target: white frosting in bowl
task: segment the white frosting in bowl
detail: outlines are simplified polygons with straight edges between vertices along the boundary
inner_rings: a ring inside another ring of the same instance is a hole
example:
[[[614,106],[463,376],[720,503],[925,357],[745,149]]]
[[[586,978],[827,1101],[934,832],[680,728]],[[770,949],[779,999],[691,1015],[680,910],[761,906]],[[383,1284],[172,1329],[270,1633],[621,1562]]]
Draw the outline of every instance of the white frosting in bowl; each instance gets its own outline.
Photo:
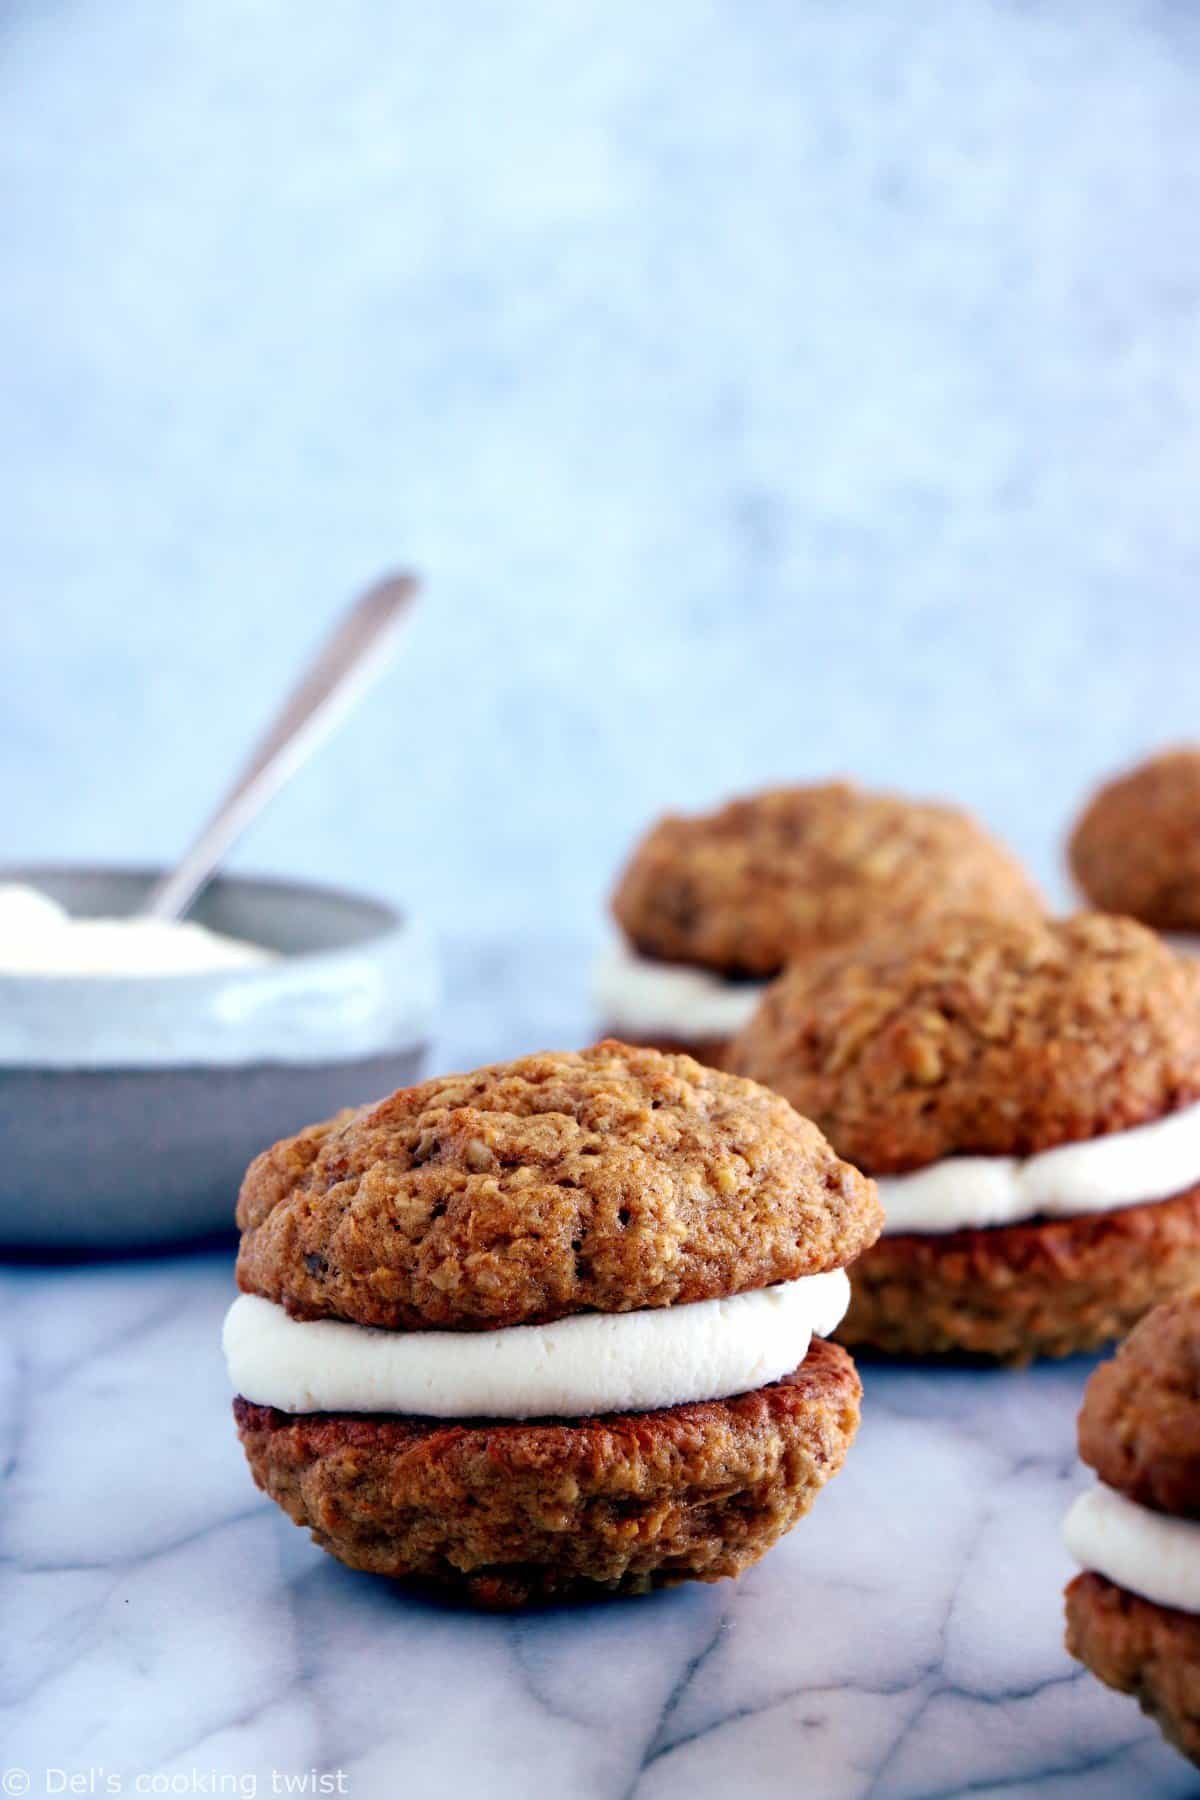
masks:
[[[149,966],[149,958],[137,957],[135,967],[66,973],[60,957],[56,975],[0,967],[0,1070],[78,1071],[343,1064],[417,1046],[430,1036],[438,994],[435,954],[425,927],[382,901],[312,883],[221,874],[207,888],[197,911],[207,930],[202,938],[187,934],[188,949],[172,951],[173,967]],[[19,866],[0,873],[0,886],[22,888],[14,908],[25,921],[70,913],[73,931],[86,920],[130,921],[159,872],[148,869]],[[350,1090],[336,1104],[365,1096]],[[295,1117],[315,1116],[306,1106]]]
[[[1081,1568],[1101,1575],[1119,1586],[1158,1604],[1200,1614],[1200,1521],[1170,1517],[1140,1505],[1101,1483],[1076,1498],[1063,1526],[1065,1546]]]
[[[265,948],[215,933],[193,920],[168,921],[136,916],[124,918],[72,917],[61,905],[31,886],[0,883],[0,975],[70,976],[163,975],[218,971],[261,964],[273,958]]]
[[[402,1413],[447,1418],[579,1417],[618,1411],[645,1410],[743,1393],[777,1380],[803,1363],[813,1334],[825,1336],[837,1326],[848,1307],[850,1292],[846,1271],[839,1269],[727,1298],[618,1314],[582,1313],[551,1323],[480,1332],[379,1330],[336,1320],[293,1320],[279,1304],[247,1294],[235,1300],[225,1320],[223,1344],[233,1388],[247,1399],[291,1413],[330,1411]]]
[[[1054,1148],[1026,1158],[970,1156],[950,1157],[910,1173],[877,1178],[886,1217],[885,1233],[943,1234],[960,1229],[1001,1225],[1042,1217],[1071,1217],[1164,1199],[1200,1183],[1200,1103],[1182,1108],[1144,1126]]]
[[[701,967],[641,957],[625,940],[618,940],[600,957],[593,974],[593,1001],[602,1023],[618,1035],[626,1033],[634,1037],[658,1036],[685,1040],[732,1037],[749,1021],[768,983],[753,981],[732,981]]]

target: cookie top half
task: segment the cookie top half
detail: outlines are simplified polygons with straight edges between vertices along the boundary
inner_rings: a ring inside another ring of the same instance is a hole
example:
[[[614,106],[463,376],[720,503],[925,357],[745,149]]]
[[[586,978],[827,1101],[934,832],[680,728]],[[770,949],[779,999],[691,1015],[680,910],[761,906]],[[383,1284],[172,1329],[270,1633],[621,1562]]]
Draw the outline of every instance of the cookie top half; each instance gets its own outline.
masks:
[[[874,1184],[836,1156],[817,1128],[765,1088],[675,1056],[609,1042],[579,1053],[546,1053],[423,1084],[280,1142],[250,1165],[239,1198],[238,1284],[304,1318],[330,1317],[392,1329],[485,1329],[552,1320],[584,1311],[620,1312],[720,1297],[842,1266],[875,1239],[883,1220]]]
[[[1144,1124],[1200,1097],[1200,962],[1174,954],[1156,935],[1129,919],[1083,913],[1068,920],[1021,923],[975,918],[940,921],[913,935],[892,937],[798,963],[770,988],[729,1054],[731,1067],[771,1086],[817,1123],[841,1153],[872,1174],[906,1171],[954,1154],[1022,1155]]]
[[[642,955],[698,965],[732,976],[771,977],[797,955],[857,939],[869,932],[955,911],[1038,917],[1044,907],[1022,868],[966,813],[952,807],[864,791],[846,781],[779,789],[732,801],[712,814],[661,819],[638,844],[613,895],[613,912],[625,935]]]
[[[1084,810],[1069,839],[1068,854],[1072,871],[1083,893],[1097,906],[1112,912],[1126,913],[1161,930],[1200,931],[1200,747],[1185,747],[1162,753],[1102,787]]]
[[[1103,1482],[1139,1504],[1180,1516],[1200,1517],[1200,1292],[1167,1301],[1148,1314],[1136,1327],[1111,1361],[1101,1365],[1089,1380],[1079,1421],[1079,1452]]]

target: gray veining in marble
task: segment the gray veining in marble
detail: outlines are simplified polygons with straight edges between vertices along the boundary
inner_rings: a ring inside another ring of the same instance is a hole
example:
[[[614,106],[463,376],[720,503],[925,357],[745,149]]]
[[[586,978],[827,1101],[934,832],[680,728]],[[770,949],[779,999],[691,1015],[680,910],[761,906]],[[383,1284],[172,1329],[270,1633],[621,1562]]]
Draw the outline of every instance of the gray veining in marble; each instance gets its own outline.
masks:
[[[344,1769],[352,1795],[561,1792],[573,1796],[796,1795],[899,1800],[969,1791],[1107,1797],[1192,1793],[1195,1779],[1136,1712],[1070,1663],[1061,1646],[1061,1588],[1069,1571],[1057,1527],[1077,1483],[1070,1438],[1084,1365],[1013,1375],[868,1372],[865,1424],[845,1470],[794,1534],[739,1583],[509,1622],[438,1610],[335,1567],[253,1491],[233,1436],[216,1338],[230,1286],[226,1259],[213,1256],[141,1267],[5,1277],[5,1452],[11,1464],[3,1534],[4,1646],[5,1758],[20,1767],[255,1774],[265,1786],[269,1769]]]

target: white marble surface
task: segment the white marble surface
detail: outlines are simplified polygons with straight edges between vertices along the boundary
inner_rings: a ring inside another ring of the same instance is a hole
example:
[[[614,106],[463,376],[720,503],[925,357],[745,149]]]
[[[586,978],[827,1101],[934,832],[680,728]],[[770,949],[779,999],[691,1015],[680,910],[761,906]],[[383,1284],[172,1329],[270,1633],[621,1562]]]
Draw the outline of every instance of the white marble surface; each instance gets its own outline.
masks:
[[[492,1800],[549,1792],[590,1800],[721,1800],[733,1793],[790,1800],[922,1800],[964,1794],[1115,1800],[1194,1793],[1195,1777],[1136,1710],[1073,1665],[1062,1648],[1060,1519],[1082,1478],[1073,1456],[1073,1422],[1089,1364],[1080,1361],[1021,1374],[867,1369],[864,1424],[844,1470],[793,1534],[741,1582],[511,1620],[475,1617],[418,1602],[335,1566],[253,1489],[233,1433],[217,1331],[231,1292],[229,1253],[210,1253],[94,1267],[16,1267],[0,1273],[0,1456],[6,1472],[0,1542],[0,1764],[31,1771],[31,1794],[54,1790],[45,1770],[174,1784],[163,1791],[272,1793],[272,1776],[329,1775],[359,1800],[486,1794]],[[520,953],[461,947],[440,1060],[456,1065],[585,1032],[573,947],[544,943]]]
[[[731,1794],[893,1800],[970,1792],[1122,1799],[1195,1792],[1195,1778],[1135,1709],[1071,1664],[1062,1647],[1060,1519],[1078,1482],[1071,1437],[1085,1363],[1021,1374],[867,1371],[864,1425],[844,1471],[791,1536],[741,1582],[517,1620],[479,1618],[418,1603],[332,1563],[253,1490],[234,1436],[216,1338],[230,1291],[229,1257],[216,1254],[121,1269],[8,1274],[2,1279],[5,1364],[3,1450],[8,1464],[1,1567],[5,1762],[31,1770],[100,1768],[125,1776],[223,1771],[270,1787],[270,1771],[340,1770],[358,1800],[465,1793],[716,1800]]]

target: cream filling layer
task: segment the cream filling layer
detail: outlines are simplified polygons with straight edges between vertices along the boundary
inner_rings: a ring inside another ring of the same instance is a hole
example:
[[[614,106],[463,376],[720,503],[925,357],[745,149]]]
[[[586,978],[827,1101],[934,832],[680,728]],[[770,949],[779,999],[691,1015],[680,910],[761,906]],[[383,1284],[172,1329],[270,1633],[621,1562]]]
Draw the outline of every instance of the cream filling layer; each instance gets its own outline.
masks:
[[[1081,1568],[1101,1575],[1119,1586],[1157,1604],[1200,1614],[1200,1521],[1167,1516],[1140,1505],[1100,1483],[1077,1498],[1065,1519],[1063,1530],[1066,1547]]]
[[[578,1417],[620,1411],[638,1411],[736,1395],[777,1380],[803,1363],[812,1335],[828,1335],[843,1318],[851,1296],[846,1272],[839,1269],[727,1298],[619,1314],[579,1314],[548,1324],[511,1327],[489,1332],[390,1331],[330,1320],[296,1321],[281,1306],[257,1296],[239,1296],[225,1318],[223,1345],[233,1389],[250,1400],[290,1413],[329,1411],[401,1413],[448,1418]]]
[[[768,983],[755,981],[731,981],[711,971],[679,963],[662,962],[640,956],[623,940],[612,945],[599,959],[593,974],[593,1003],[602,1021],[619,1035],[676,1037],[682,1039],[732,1037],[749,1021]]]
[[[886,1215],[885,1234],[907,1233],[940,1234],[964,1228],[994,1226],[1041,1217],[1070,1217],[1163,1199],[1200,1183],[1200,1104],[1193,1104],[1140,1127],[1050,1149],[1027,1158],[952,1156],[910,1173],[876,1178]]]

